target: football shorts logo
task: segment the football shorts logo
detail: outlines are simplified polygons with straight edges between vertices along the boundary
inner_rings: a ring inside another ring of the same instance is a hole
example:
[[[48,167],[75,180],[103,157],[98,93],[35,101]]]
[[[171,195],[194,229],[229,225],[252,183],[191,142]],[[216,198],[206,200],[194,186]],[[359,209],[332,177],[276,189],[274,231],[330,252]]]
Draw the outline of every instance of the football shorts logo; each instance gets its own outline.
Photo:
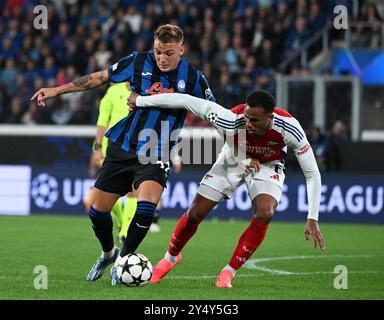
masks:
[[[207,119],[210,123],[215,124],[217,124],[218,120],[218,115],[215,113],[209,113],[207,117]]]
[[[271,179],[276,179],[274,180],[280,181],[279,175],[277,174],[270,176]]]
[[[179,93],[180,92],[184,92],[185,90],[186,85],[184,80],[180,80],[177,85]]]
[[[42,173],[35,178],[32,182],[32,187],[31,194],[36,206],[40,208],[47,209],[51,208],[58,199],[58,183],[56,179],[46,173]]]

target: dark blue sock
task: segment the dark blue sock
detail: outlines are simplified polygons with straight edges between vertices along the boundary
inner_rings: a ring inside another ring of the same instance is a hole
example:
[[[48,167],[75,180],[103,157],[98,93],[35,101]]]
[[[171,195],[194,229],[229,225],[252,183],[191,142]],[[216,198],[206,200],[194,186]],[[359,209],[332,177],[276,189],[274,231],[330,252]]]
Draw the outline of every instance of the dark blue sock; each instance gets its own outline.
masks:
[[[157,204],[147,201],[137,201],[137,209],[128,229],[127,236],[120,254],[122,257],[130,253],[134,253],[147,234],[153,219]]]
[[[108,252],[112,250],[114,246],[113,235],[113,223],[112,218],[110,212],[101,212],[97,210],[91,206],[89,212],[89,216],[92,222],[92,227],[96,236],[98,239],[104,252]]]
[[[154,215],[153,221],[151,222],[158,224],[159,222],[160,215],[160,211],[161,209],[156,208]]]

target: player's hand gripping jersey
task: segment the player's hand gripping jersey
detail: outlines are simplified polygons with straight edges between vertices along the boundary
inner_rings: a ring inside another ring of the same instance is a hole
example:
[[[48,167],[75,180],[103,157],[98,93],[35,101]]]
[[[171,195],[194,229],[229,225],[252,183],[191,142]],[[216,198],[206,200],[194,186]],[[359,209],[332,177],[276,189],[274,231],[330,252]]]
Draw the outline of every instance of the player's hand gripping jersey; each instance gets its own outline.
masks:
[[[138,107],[157,106],[163,108],[183,108],[190,111],[199,117],[208,121],[220,131],[226,134],[235,135],[233,142],[241,148],[245,148],[247,156],[258,159],[263,164],[278,164],[282,165],[287,153],[287,147],[292,148],[304,174],[306,179],[309,208],[308,218],[317,220],[320,200],[321,180],[316,161],[312,150],[304,132],[301,126],[297,120],[284,110],[275,107],[273,114],[274,117],[269,130],[263,135],[259,136],[246,132],[246,141],[239,140],[236,136],[240,129],[245,129],[245,122],[244,113],[245,105],[239,105],[230,110],[224,108],[216,103],[187,95],[173,94],[165,94],[154,97],[138,97],[136,103]],[[224,146],[223,150],[224,154],[230,152],[228,146]],[[282,179],[278,179],[281,185]]]

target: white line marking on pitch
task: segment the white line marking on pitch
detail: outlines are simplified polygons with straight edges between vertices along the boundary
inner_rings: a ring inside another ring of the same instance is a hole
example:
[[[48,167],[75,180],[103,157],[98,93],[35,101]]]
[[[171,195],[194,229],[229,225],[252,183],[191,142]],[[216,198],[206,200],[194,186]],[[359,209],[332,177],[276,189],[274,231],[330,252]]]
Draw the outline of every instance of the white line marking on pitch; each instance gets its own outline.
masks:
[[[314,259],[335,258],[365,258],[376,257],[371,255],[321,255],[323,256],[317,255],[313,255],[311,256],[288,256],[278,257],[262,258],[254,259],[247,261],[244,267],[248,269],[259,270],[259,271],[268,272],[273,274],[284,275],[299,275],[322,274],[331,274],[334,272],[293,272],[284,270],[274,269],[269,268],[262,266],[256,265],[263,262],[275,261],[294,260]],[[360,273],[364,273],[367,271],[362,271]],[[354,273],[352,270],[350,273]],[[374,273],[376,271],[371,271]]]
[[[334,272],[330,271],[299,272],[294,272],[283,270],[273,269],[262,266],[255,265],[264,262],[274,261],[293,260],[315,259],[332,258],[365,258],[378,257],[374,255],[334,255],[320,256],[314,255],[312,256],[292,256],[274,257],[253,259],[246,262],[244,268],[248,269],[261,271],[270,273],[276,275],[285,275],[289,276],[296,275],[311,275],[330,274],[334,274]],[[202,275],[200,276],[171,276],[166,278],[171,279],[184,279],[188,280],[209,279],[216,278],[217,275],[214,276],[210,275]],[[349,271],[350,274],[384,274],[384,271],[378,271],[367,270],[363,271]],[[256,277],[263,276],[266,274],[260,273],[255,274],[239,274],[235,277]]]

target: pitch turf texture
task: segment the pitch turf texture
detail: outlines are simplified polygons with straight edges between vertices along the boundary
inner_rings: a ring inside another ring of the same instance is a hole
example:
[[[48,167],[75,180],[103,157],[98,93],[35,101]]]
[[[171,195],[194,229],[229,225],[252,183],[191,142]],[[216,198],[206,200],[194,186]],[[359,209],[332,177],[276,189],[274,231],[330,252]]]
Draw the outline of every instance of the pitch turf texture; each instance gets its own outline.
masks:
[[[180,264],[161,283],[138,288],[111,287],[109,270],[97,281],[89,284],[84,280],[100,249],[87,217],[59,216],[30,216],[26,217],[0,216],[0,299],[57,299],[172,300],[188,299],[192,300],[271,299],[384,299],[384,226],[359,225],[321,224],[322,231],[327,243],[327,248],[325,252],[313,249],[312,243],[304,241],[303,223],[282,223],[272,222],[264,242],[251,259],[249,267],[242,267],[233,282],[234,289],[219,289],[214,286],[214,281],[219,271],[228,261],[240,235],[247,225],[246,221],[231,222],[225,221],[207,221],[201,225],[195,236],[184,250],[184,257]],[[148,234],[138,251],[145,254],[154,264],[163,256],[176,220],[161,219],[162,232],[158,234]],[[39,265],[46,266],[48,271],[48,289],[35,290],[34,285],[34,268]],[[337,274],[333,273],[337,265],[346,266],[348,273],[348,289],[334,289],[334,281]]]

